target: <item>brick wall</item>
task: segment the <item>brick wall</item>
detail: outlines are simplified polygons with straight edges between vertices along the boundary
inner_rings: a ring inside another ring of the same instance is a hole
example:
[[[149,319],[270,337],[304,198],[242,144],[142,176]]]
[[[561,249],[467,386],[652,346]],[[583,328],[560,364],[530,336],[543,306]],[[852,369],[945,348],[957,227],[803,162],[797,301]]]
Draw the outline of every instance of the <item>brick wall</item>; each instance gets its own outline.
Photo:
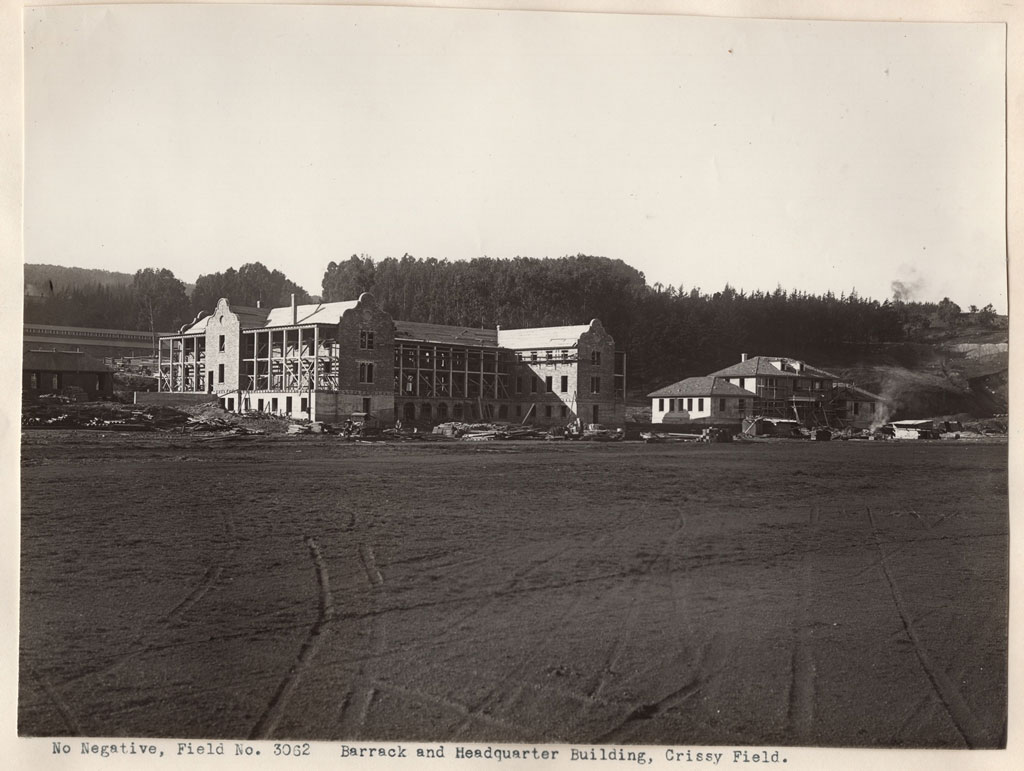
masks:
[[[584,424],[595,422],[613,426],[621,424],[624,420],[624,405],[622,400],[616,400],[614,394],[614,384],[615,346],[613,338],[604,329],[598,320],[593,320],[590,330],[581,335],[578,344],[580,357],[577,386],[579,393],[578,401],[580,418]],[[597,421],[594,420],[594,407],[597,407]],[[599,379],[599,383],[594,383],[593,378]],[[594,385],[598,385],[598,390],[594,392]]]
[[[338,326],[339,360],[339,390],[336,401],[332,393],[329,400],[318,400],[318,409],[322,402],[326,411],[328,401],[335,402],[339,417],[346,417],[355,412],[363,412],[363,399],[370,398],[371,413],[382,419],[387,415],[393,420],[395,399],[394,337],[395,327],[390,315],[384,312],[368,292],[359,297],[358,305],[344,313]],[[372,383],[361,380],[367,370],[366,365],[373,365]],[[368,338],[372,333],[372,349]]]

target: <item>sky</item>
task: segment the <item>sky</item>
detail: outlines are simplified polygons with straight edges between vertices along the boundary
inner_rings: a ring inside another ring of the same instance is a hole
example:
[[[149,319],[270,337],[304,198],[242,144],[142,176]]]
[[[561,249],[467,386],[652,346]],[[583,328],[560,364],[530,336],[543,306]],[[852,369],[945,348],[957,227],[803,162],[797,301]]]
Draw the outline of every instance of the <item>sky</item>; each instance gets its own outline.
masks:
[[[317,294],[326,264],[359,253],[375,257],[553,257],[581,253],[618,258],[644,272],[648,282],[714,291],[723,287],[830,291],[887,299],[896,281],[914,298],[1006,309],[1004,27],[988,24],[794,22],[620,15],[294,6],[90,6],[27,8],[25,20],[26,84],[25,261],[133,272],[141,267],[168,267],[183,281],[257,260]]]

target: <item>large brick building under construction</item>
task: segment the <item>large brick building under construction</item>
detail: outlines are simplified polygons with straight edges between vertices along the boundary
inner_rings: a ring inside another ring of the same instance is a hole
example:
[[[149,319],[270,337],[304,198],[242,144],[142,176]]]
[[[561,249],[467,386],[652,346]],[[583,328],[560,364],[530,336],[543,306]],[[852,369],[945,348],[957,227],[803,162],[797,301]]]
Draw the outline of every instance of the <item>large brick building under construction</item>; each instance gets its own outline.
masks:
[[[230,412],[259,411],[285,416],[332,422],[366,414],[386,423],[396,420],[437,423],[453,420],[491,420],[556,425],[579,419],[584,423],[620,424],[624,421],[625,355],[615,351],[614,341],[596,319],[585,325],[510,330],[469,328],[393,320],[367,292],[354,301],[294,305],[270,309],[234,306],[222,298],[212,313],[175,334],[159,338],[159,393],[197,399],[216,398]]]

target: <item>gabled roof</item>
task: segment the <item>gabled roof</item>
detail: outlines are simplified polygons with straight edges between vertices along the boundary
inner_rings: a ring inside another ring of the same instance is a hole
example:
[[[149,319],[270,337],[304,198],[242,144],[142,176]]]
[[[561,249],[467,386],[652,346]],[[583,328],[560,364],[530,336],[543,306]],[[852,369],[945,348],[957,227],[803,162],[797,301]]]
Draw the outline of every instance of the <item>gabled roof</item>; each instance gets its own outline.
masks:
[[[339,324],[342,316],[346,311],[356,308],[359,302],[358,300],[335,302],[297,305],[295,311],[295,320],[293,321],[292,306],[277,307],[270,309],[265,321],[261,326],[268,327],[275,327],[316,324],[335,325]]]
[[[934,424],[932,420],[917,420],[906,420],[894,421],[888,424],[895,427],[916,429],[923,428],[933,428]]]
[[[228,304],[229,311],[237,316],[242,329],[249,329],[263,326],[272,310],[247,306],[237,306]],[[177,334],[184,335],[204,333],[210,320],[214,314],[203,312],[192,323],[183,327]]]
[[[562,348],[571,348],[577,346],[581,335],[591,330],[594,321],[590,324],[580,325],[506,330],[500,328],[497,333],[498,344],[505,348],[516,350],[531,349]]]
[[[397,339],[412,340],[432,343],[489,347],[498,347],[498,334],[497,330],[394,320]]]
[[[246,306],[230,306],[230,310],[239,318],[241,329],[263,326],[264,325],[272,309],[261,308]]]
[[[751,397],[756,395],[752,392],[741,388],[718,377],[709,376],[688,378],[648,394],[648,398],[688,396],[724,396]]]
[[[73,351],[64,351],[54,350],[48,351],[30,350],[23,353],[23,370],[78,372],[112,372],[111,368],[101,361],[85,353]]]
[[[806,364],[792,358],[773,356],[753,356],[746,360],[712,373],[712,376],[727,377],[761,376],[782,377],[804,377],[836,379],[835,375],[826,371]],[[783,365],[781,369],[772,363],[780,360]],[[798,372],[796,366],[803,363],[803,372]]]

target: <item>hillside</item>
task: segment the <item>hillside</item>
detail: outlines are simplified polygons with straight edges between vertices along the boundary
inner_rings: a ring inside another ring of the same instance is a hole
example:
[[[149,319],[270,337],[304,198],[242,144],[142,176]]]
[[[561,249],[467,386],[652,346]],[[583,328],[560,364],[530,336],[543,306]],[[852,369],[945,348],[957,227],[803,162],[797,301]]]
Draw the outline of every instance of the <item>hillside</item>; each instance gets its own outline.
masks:
[[[132,283],[133,274],[106,270],[43,264],[35,264],[25,263],[24,271],[25,295],[45,296],[62,290],[89,286],[116,287],[126,287]],[[194,285],[186,283],[186,292],[190,294]]]
[[[1008,375],[1009,349],[1007,329],[980,329],[970,324],[961,329],[930,334],[916,341],[841,346],[814,363],[894,402],[894,417],[908,418],[966,414],[979,418],[1006,414],[1008,410]]]
[[[130,285],[133,276],[127,273],[103,270],[43,264],[24,264],[24,276],[26,295],[36,290],[40,293],[49,293],[51,281],[53,291],[85,285],[97,285],[109,287]]]

